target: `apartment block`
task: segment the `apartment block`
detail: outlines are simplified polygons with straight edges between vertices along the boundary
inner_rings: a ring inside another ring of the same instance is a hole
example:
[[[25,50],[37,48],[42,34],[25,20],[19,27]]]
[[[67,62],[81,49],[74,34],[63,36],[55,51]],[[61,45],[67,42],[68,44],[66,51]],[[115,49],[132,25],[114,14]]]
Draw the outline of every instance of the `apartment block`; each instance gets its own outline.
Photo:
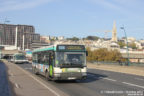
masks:
[[[18,48],[23,49],[24,46],[24,49],[30,49],[31,47],[31,43],[34,41],[40,41],[40,34],[35,34],[35,28],[33,26],[29,25],[20,25],[4,24],[0,24],[0,45],[17,45],[17,47],[20,47]],[[16,41],[16,26],[17,28],[17,44]]]

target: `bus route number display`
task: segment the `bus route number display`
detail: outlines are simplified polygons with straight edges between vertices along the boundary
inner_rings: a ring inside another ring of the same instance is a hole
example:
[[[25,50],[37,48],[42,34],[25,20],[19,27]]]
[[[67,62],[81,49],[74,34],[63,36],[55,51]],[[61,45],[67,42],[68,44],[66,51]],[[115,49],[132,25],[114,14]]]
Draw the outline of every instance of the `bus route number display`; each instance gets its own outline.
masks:
[[[80,45],[59,45],[58,48],[58,50],[84,50],[85,49],[84,46]]]

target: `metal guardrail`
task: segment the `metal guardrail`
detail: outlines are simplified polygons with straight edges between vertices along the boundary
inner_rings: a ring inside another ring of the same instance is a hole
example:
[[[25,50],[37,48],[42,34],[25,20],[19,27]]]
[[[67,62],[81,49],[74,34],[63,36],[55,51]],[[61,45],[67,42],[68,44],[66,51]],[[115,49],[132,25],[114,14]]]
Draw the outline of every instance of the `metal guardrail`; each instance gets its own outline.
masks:
[[[124,66],[128,66],[127,62],[119,62],[105,61],[91,61],[89,62],[94,64],[101,65],[111,65]],[[140,66],[144,67],[144,63],[140,63],[130,62],[129,66],[137,66],[142,67]]]
[[[144,58],[144,54],[143,53],[141,54],[137,54],[129,53],[129,58],[136,59],[143,59]],[[126,53],[122,53],[122,57],[124,58],[128,58],[128,55]]]

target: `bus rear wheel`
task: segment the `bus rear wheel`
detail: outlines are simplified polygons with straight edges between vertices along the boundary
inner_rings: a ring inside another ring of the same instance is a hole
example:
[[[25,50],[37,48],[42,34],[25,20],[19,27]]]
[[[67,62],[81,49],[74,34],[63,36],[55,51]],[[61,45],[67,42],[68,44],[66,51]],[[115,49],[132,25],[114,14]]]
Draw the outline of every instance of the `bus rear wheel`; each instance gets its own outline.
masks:
[[[38,71],[37,71],[36,67],[33,67],[32,69],[34,74],[38,75]]]

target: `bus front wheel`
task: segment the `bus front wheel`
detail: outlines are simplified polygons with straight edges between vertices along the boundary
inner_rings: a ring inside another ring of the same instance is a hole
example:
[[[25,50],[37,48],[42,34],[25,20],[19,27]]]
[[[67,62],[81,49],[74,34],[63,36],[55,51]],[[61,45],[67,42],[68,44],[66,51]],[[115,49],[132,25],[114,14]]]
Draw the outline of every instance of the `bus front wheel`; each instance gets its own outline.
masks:
[[[45,74],[46,80],[51,81],[51,78],[49,76],[49,72],[45,72]]]

